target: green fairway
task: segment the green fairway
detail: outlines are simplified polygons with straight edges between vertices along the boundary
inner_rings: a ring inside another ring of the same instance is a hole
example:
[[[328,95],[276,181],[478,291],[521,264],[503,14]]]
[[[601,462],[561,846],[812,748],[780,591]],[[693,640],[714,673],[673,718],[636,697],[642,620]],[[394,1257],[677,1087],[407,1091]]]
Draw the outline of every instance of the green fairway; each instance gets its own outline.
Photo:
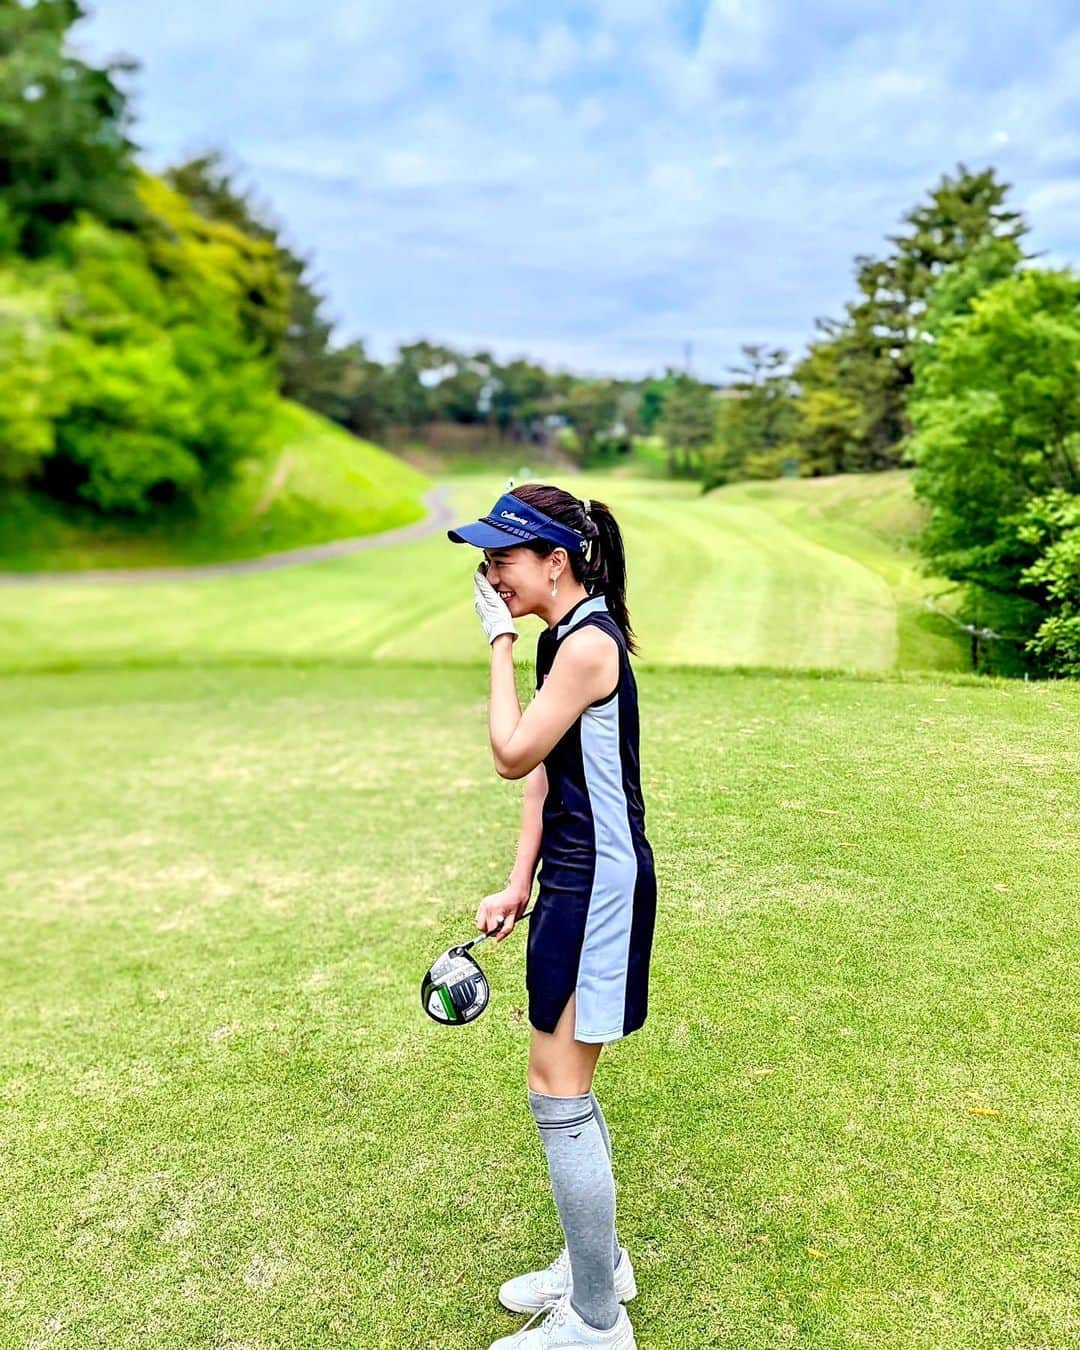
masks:
[[[524,931],[484,958],[495,996],[483,1020],[463,1031],[437,1027],[419,1011],[418,980],[437,951],[470,935],[477,899],[502,882],[512,862],[522,785],[495,777],[486,743],[484,669],[377,663],[289,668],[199,667],[10,677],[0,686],[2,921],[0,1344],[76,1350],[344,1347],[474,1350],[520,1323],[495,1304],[499,1281],[552,1259],[561,1242],[544,1159],[525,1096]],[[857,680],[640,669],[643,785],[661,892],[648,1023],[602,1055],[596,1084],[613,1136],[621,1237],[632,1251],[641,1292],[630,1308],[640,1347],[1069,1347],[1078,1336],[1077,802],[1077,686],[983,682],[952,676]]]
[[[629,606],[646,665],[761,666],[858,671],[965,668],[968,655],[941,619],[924,612],[920,595],[933,584],[915,576],[913,559],[900,544],[916,522],[907,477],[898,473],[837,480],[741,485],[701,496],[694,484],[583,476],[558,479],[577,493],[609,501],[624,528],[629,561]],[[93,661],[230,660],[333,657],[474,662],[484,657],[477,640],[471,578],[477,551],[449,544],[441,530],[425,539],[293,571],[142,586],[125,584],[0,588],[0,661],[7,669],[76,665]],[[448,480],[460,521],[485,513],[506,482],[481,476]],[[528,619],[517,656],[522,661],[540,622]]]

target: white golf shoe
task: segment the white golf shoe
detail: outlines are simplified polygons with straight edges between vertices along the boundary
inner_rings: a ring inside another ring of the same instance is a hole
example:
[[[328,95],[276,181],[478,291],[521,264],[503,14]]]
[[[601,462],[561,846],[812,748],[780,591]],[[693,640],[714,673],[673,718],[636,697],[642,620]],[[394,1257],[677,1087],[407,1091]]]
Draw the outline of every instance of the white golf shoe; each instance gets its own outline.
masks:
[[[498,1297],[504,1307],[513,1312],[533,1312],[549,1305],[565,1294],[572,1294],[573,1284],[567,1246],[547,1268],[510,1279],[500,1286]],[[620,1248],[621,1258],[615,1270],[615,1294],[621,1302],[628,1302],[636,1296],[637,1288],[629,1253],[626,1248]]]
[[[547,1315],[538,1326],[529,1326],[545,1309],[538,1309],[530,1321],[513,1334],[491,1343],[489,1350],[636,1350],[636,1340],[625,1307],[620,1304],[616,1324],[610,1330],[599,1330],[584,1322],[571,1305],[571,1295],[567,1292],[546,1308]]]

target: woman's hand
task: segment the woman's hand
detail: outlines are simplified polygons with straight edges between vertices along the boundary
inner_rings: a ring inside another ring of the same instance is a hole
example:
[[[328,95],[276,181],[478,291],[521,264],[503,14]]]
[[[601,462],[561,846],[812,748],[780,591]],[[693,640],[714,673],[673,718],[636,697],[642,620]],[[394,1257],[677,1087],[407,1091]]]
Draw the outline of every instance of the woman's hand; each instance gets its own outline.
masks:
[[[498,929],[498,935],[494,940],[500,942],[512,932],[516,921],[528,905],[529,894],[522,895],[518,888],[508,887],[485,898],[478,907],[476,918],[477,927],[481,932],[493,933]],[[499,923],[500,918],[505,919],[500,929]]]
[[[478,568],[474,575],[474,606],[484,628],[489,644],[494,642],[495,638],[503,634],[508,634],[515,640],[519,636],[508,607],[484,576],[482,570]]]

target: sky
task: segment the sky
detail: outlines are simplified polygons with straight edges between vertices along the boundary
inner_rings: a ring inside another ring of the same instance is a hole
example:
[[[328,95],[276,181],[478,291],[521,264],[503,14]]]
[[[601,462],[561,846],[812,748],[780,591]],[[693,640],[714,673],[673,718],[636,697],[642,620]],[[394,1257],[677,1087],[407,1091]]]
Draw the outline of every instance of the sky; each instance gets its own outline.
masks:
[[[1033,227],[1025,242],[1048,266],[1080,263],[1080,11],[1072,0],[800,0],[546,0],[542,3],[416,0],[83,0],[89,16],[74,31],[78,51],[96,62],[126,54],[141,68],[120,82],[130,95],[140,162],[154,171],[215,146],[312,267],[339,342],[359,338],[383,361],[399,343],[423,337],[589,373],[635,377],[687,364],[704,379],[723,380],[748,341],[804,350],[818,316],[839,316],[853,293],[853,258],[884,252],[903,215],[959,164],[995,168]]]

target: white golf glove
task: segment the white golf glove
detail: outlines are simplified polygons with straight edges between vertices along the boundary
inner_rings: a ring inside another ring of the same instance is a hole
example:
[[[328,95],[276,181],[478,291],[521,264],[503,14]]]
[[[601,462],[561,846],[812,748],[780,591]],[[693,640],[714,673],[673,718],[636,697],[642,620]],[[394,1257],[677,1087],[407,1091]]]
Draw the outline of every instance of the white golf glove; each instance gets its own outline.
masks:
[[[500,634],[509,634],[514,640],[519,636],[507,606],[478,568],[474,575],[474,605],[490,645]]]

